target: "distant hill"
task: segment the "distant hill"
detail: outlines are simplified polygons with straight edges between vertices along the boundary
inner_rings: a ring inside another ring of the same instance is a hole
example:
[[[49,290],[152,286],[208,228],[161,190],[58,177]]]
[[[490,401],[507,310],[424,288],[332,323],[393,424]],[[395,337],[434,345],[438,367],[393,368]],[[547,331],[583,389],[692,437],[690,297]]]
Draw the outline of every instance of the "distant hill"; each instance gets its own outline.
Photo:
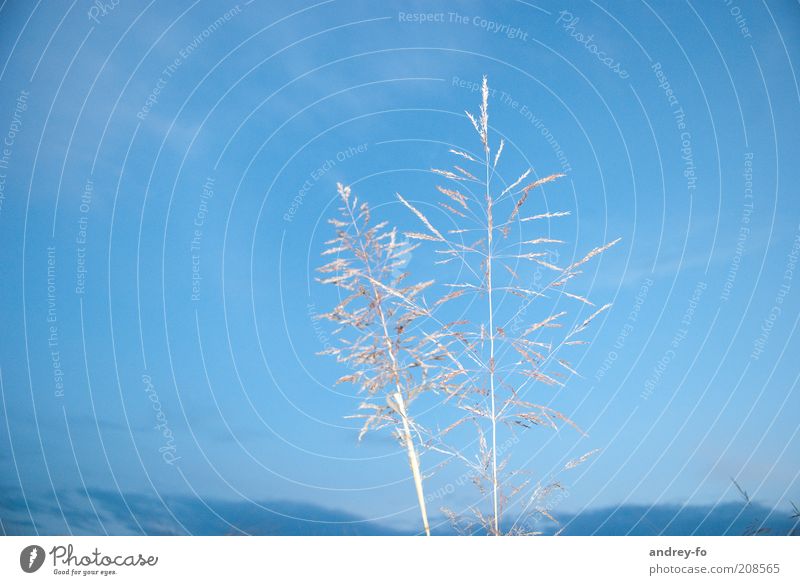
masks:
[[[591,509],[576,515],[556,516],[561,523],[564,535],[740,535],[753,533],[786,535],[793,531],[799,534],[797,521],[790,519],[790,510],[775,510],[751,502],[747,507],[737,501],[710,506],[697,506],[661,505],[654,506],[632,505]],[[547,530],[551,533],[554,529],[551,524]]]
[[[145,494],[124,494],[98,490],[89,492],[91,503],[84,492],[59,495],[61,507],[57,506],[51,495],[32,498],[28,493],[28,505],[9,496],[9,491],[0,492],[0,525],[6,535],[59,534],[124,534],[175,535],[185,534],[204,535],[393,535],[410,534],[377,522],[369,521],[340,510],[331,509],[308,503],[282,501],[238,502],[223,500],[201,500],[183,496],[157,496]],[[549,522],[533,527],[549,535],[561,529],[563,535],[706,535],[779,534],[800,533],[800,527],[787,510],[772,511],[768,508],[752,503],[746,507],[737,502],[708,506],[657,505],[652,507],[637,505],[591,509],[577,514],[555,514],[561,523],[560,528]],[[435,534],[453,534],[448,524],[439,518]],[[28,506],[35,522],[35,528],[28,513]]]

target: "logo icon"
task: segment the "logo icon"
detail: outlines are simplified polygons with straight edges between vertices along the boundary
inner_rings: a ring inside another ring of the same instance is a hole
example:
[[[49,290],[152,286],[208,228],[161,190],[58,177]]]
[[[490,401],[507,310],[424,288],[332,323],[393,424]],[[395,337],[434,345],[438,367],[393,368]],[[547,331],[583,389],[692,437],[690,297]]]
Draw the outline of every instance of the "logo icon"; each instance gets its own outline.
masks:
[[[20,565],[23,571],[27,573],[32,573],[38,570],[43,564],[45,560],[45,552],[43,548],[37,545],[29,545],[23,549],[20,555]]]

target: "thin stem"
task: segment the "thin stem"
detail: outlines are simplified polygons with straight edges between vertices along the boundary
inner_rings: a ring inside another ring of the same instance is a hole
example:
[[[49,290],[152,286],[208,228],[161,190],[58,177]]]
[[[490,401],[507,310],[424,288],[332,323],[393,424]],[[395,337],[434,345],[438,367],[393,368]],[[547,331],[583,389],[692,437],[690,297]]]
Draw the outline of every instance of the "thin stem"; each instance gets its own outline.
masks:
[[[404,435],[408,453],[409,462],[411,467],[417,493],[418,501],[422,517],[425,532],[427,536],[430,536],[430,532],[420,470],[417,455],[414,446],[402,393],[398,391],[395,396],[401,416],[403,424]]]
[[[495,340],[493,300],[492,261],[493,231],[493,205],[490,187],[490,178],[489,153],[487,148],[485,157],[486,169],[487,232],[487,280],[489,335],[490,349],[489,369],[490,383],[491,419],[492,427],[491,431],[492,439],[492,468],[494,527],[494,534],[499,536],[499,520],[497,462],[496,437],[496,424],[497,420],[495,398]]]

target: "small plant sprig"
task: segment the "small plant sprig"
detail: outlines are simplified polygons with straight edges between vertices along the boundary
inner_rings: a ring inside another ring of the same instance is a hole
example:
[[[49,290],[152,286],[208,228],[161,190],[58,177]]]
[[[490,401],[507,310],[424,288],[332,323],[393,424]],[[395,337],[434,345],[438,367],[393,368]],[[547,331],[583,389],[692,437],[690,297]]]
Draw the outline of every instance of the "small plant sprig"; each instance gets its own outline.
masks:
[[[370,207],[352,194],[350,188],[339,184],[340,218],[329,219],[337,234],[325,244],[331,246],[322,253],[336,258],[318,269],[324,276],[317,279],[320,283],[339,287],[343,297],[333,310],[320,316],[337,324],[337,344],[321,353],[332,355],[352,370],[336,382],[357,384],[366,397],[359,407],[362,412],[352,417],[365,419],[358,440],[369,431],[392,427],[407,452],[425,534],[430,535],[418,449],[425,431],[410,414],[411,404],[423,391],[448,386],[448,369],[435,365],[447,357],[454,359],[448,348],[453,341],[449,332],[444,329],[425,334],[412,331],[412,326],[419,318],[430,316],[430,311],[418,298],[434,281],[407,284],[408,273],[400,271],[417,244],[398,239],[396,229],[387,227],[387,221],[372,225]]]
[[[574,278],[581,274],[581,267],[616,244],[619,239],[596,248],[570,265],[559,267],[551,261],[546,247],[565,243],[560,240],[542,236],[530,238],[526,233],[536,223],[569,215],[565,210],[523,216],[526,203],[534,190],[563,176],[559,173],[532,180],[530,168],[497,193],[492,184],[504,146],[502,138],[494,152],[489,138],[488,83],[484,76],[479,116],[466,113],[481,142],[481,156],[452,148],[449,152],[463,160],[451,170],[431,169],[449,182],[436,188],[446,198],[439,203],[459,228],[447,230],[437,228],[418,208],[398,194],[398,199],[423,223],[424,233],[405,233],[408,239],[437,243],[438,264],[457,263],[462,280],[444,284],[458,297],[463,297],[469,305],[464,314],[482,306],[483,316],[476,321],[461,320],[458,340],[463,342],[462,355],[469,356],[467,369],[459,364],[450,371],[458,371],[467,378],[447,389],[465,414],[436,438],[444,445],[444,435],[468,421],[477,433],[478,454],[472,458],[457,448],[440,448],[464,461],[474,473],[473,483],[491,498],[491,512],[487,514],[476,507],[471,509],[488,534],[502,534],[502,515],[513,497],[527,496],[519,517],[508,533],[526,533],[516,525],[532,507],[552,520],[552,516],[536,502],[560,486],[558,482],[530,487],[530,480],[515,482],[525,470],[509,470],[509,454],[500,461],[498,448],[499,424],[507,425],[512,431],[538,426],[555,428],[565,425],[581,430],[564,414],[548,405],[528,398],[532,382],[561,387],[564,375],[577,374],[570,363],[558,356],[562,350],[589,343],[579,337],[599,315],[612,306],[606,303],[598,308],[586,297],[566,290]],[[546,313],[519,333],[509,325],[540,302],[555,296],[591,307],[591,314],[565,329],[567,310]],[[544,285],[533,289],[524,278],[534,267],[551,274]],[[591,453],[567,464],[567,470],[587,458]],[[555,330],[564,331],[560,336],[549,334]],[[455,521],[457,515],[445,510]]]

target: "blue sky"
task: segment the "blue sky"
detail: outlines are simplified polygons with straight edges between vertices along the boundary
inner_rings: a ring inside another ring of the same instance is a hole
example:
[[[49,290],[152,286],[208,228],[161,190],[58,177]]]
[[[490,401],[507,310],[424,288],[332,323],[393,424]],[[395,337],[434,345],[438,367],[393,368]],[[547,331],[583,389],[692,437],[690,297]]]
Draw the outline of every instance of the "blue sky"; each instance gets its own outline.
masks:
[[[372,521],[395,531],[415,530],[417,513],[404,453],[387,434],[357,442],[357,421],[345,419],[359,403],[353,388],[330,386],[343,372],[320,352],[331,332],[312,317],[330,308],[336,295],[313,282],[340,180],[369,200],[377,213],[406,230],[418,227],[393,194],[427,205],[436,198],[430,167],[449,164],[448,148],[480,149],[463,109],[477,110],[481,75],[490,77],[490,126],[507,141],[503,180],[511,180],[529,165],[540,175],[566,171],[567,177],[541,191],[536,206],[573,211],[554,231],[568,239],[567,259],[618,236],[624,239],[583,274],[583,291],[614,308],[593,325],[591,346],[576,357],[581,376],[548,398],[588,430],[588,437],[535,430],[523,435],[513,455],[539,478],[549,477],[573,457],[601,448],[592,460],[560,477],[567,490],[554,508],[566,514],[628,506],[710,506],[739,500],[732,477],[766,510],[787,511],[800,497],[798,353],[800,209],[796,195],[800,93],[797,78],[800,11],[796,3],[350,2],[121,2],[102,10],[86,0],[54,6],[6,0],[0,9],[0,132],[6,147],[0,211],[2,427],[0,431],[0,517],[7,532],[137,532],[158,517],[169,531],[183,524],[169,502],[185,497],[232,529],[242,519],[224,517],[230,504],[282,510],[275,502],[291,502],[289,515],[303,518],[302,504]],[[464,507],[477,499],[465,485],[430,506]],[[432,492],[451,484],[463,470],[451,465],[429,480]],[[431,270],[422,251],[408,265],[422,276]],[[98,492],[120,500],[121,515],[110,514]],[[125,499],[152,499],[147,511],[133,511]]]

